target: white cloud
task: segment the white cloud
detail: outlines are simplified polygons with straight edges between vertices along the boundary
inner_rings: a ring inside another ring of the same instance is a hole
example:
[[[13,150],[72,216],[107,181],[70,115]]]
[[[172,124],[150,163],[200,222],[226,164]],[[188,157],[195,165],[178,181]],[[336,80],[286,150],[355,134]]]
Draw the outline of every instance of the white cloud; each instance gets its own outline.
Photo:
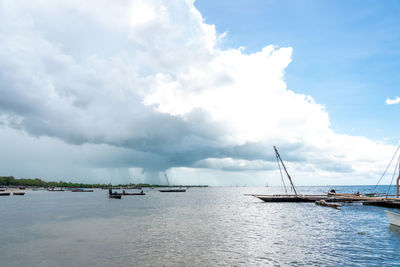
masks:
[[[269,169],[274,161],[272,145],[276,145],[298,170],[302,177],[354,177],[362,175],[372,177],[382,169],[393,150],[392,146],[359,137],[335,134],[330,128],[329,117],[323,106],[315,102],[311,96],[299,94],[287,89],[284,79],[285,68],[291,63],[292,48],[281,48],[270,45],[255,53],[246,54],[242,48],[224,50],[217,46],[226,34],[217,35],[214,25],[207,25],[191,0],[107,1],[20,1],[2,0],[0,13],[0,123],[36,136],[49,136],[71,144],[105,145],[131,151],[114,153],[109,167],[120,166],[139,169],[152,174],[170,168],[188,171],[179,167],[238,171]],[[97,165],[105,163],[97,160]]]
[[[385,101],[385,104],[389,105],[398,104],[400,103],[400,97],[397,97],[394,99],[387,98]]]

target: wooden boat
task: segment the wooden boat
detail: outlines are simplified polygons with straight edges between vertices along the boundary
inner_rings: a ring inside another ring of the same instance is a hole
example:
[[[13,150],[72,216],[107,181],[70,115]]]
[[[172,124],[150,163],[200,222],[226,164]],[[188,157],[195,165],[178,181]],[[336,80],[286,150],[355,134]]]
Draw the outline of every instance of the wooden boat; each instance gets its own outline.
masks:
[[[315,201],[315,204],[318,205],[329,207],[338,209],[341,205],[336,203],[332,203],[326,202],[326,201],[322,199],[322,200]]]
[[[61,188],[59,189],[51,188],[47,188],[47,191],[55,192],[58,191],[56,192],[64,191],[65,191],[65,190]]]
[[[121,199],[122,196],[119,194],[109,194],[109,198],[120,199]]]
[[[0,192],[3,191],[7,190],[4,188],[0,188]]]
[[[27,188],[23,186],[22,186],[18,188],[21,190],[25,190]]]
[[[71,192],[92,192],[95,190],[89,189],[75,189],[71,190]]]
[[[314,202],[321,199],[325,198],[325,196],[315,195],[254,195],[254,194],[250,196],[253,196],[265,202]]]
[[[186,189],[162,189],[160,190],[158,191],[160,192],[186,192]]]
[[[157,191],[162,192],[186,192],[186,189],[176,188],[170,188],[171,187],[167,176],[165,172],[165,177],[169,188],[168,189],[162,189]]]
[[[112,192],[111,186],[108,190],[109,190],[108,194],[109,198],[120,199],[121,199],[121,196],[123,195],[116,193],[118,192]]]
[[[120,193],[118,193],[119,195],[124,196],[128,196],[132,195],[130,196],[139,195],[146,195],[142,190],[141,192],[131,193],[124,192]]]
[[[255,197],[256,197],[265,202],[313,202],[321,199],[325,197],[322,197],[317,196],[315,197],[309,197],[311,196],[306,197],[298,194],[298,193],[294,184],[278,151],[276,147],[274,145],[273,149],[274,147],[275,154],[279,169],[281,177],[281,179],[283,183],[286,195],[251,195]],[[287,191],[283,176],[282,174],[281,165],[284,170],[289,181],[292,189],[294,193],[293,195],[288,195]]]
[[[26,193],[24,192],[13,192],[13,195],[23,195]]]
[[[380,197],[377,196],[369,199],[367,201],[363,202],[363,205],[371,205],[384,207],[393,208],[400,208],[399,188],[400,178],[400,156],[396,166],[396,169],[398,165],[399,166],[399,170],[398,176],[396,180],[396,192],[395,197],[390,197],[390,199],[388,194],[378,194],[376,195],[380,195]],[[395,158],[396,155],[400,148],[400,144],[399,146],[393,158]],[[387,166],[388,169],[391,163],[391,162],[390,162],[388,168]],[[392,217],[393,218],[394,214]]]
[[[383,199],[371,200],[363,202],[363,205],[377,206],[391,208],[400,208],[400,199],[395,199],[385,198],[381,198]]]
[[[330,197],[356,197],[360,196],[360,193],[335,193],[329,192],[326,194]]]
[[[10,196],[10,192],[0,192],[0,196]]]
[[[393,212],[391,211],[385,210],[386,213],[389,220],[390,224],[397,226],[399,226],[400,228],[400,213]]]
[[[147,195],[144,193],[119,193],[119,195],[123,196],[136,195]]]

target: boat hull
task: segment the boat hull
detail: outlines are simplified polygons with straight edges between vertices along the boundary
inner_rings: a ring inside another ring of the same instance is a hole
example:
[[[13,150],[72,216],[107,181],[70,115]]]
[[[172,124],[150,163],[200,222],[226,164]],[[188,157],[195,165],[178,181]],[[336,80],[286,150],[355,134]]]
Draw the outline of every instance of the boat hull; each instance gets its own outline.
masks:
[[[147,195],[144,193],[120,193],[119,195],[124,196],[128,196],[143,195]]]
[[[324,199],[324,197],[318,196],[305,196],[287,195],[251,195],[265,202],[314,202],[319,200]]]
[[[400,201],[388,200],[381,200],[377,201],[369,201],[363,202],[363,205],[380,206],[380,207],[395,208],[400,208]]]
[[[23,195],[26,193],[24,192],[13,192],[13,195]]]
[[[66,190],[63,189],[55,189],[47,188],[47,191],[52,192],[61,192]]]
[[[186,189],[166,189],[164,190],[159,190],[159,192],[186,192]]]
[[[10,196],[10,192],[0,192],[0,196]]]
[[[400,228],[400,213],[393,212],[386,210],[385,211],[389,220],[390,224],[397,226],[399,226]]]

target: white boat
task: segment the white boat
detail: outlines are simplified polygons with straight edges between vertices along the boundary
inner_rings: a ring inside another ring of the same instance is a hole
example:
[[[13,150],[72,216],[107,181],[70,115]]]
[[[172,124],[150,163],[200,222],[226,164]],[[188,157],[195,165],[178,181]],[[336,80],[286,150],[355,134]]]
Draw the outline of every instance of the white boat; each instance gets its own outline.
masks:
[[[389,220],[390,224],[395,225],[400,227],[400,213],[393,212],[391,211],[385,210],[386,213]]]

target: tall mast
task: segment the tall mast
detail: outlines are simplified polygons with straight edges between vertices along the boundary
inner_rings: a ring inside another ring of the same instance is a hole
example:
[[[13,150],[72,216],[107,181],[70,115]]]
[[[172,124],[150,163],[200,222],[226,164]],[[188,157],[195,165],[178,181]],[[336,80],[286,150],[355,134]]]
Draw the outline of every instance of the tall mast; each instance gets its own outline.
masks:
[[[398,162],[399,168],[399,173],[398,177],[396,181],[396,198],[399,198],[399,189],[400,173],[400,155],[399,157],[399,164]]]
[[[167,176],[165,172],[165,177],[168,185],[170,188],[170,184]]]
[[[284,188],[286,195],[288,195],[286,186],[282,173],[280,165],[280,162],[277,154],[275,154],[276,158],[280,173],[281,178]]]
[[[297,192],[290,176],[284,164],[276,147],[274,145],[274,149],[277,157],[280,161],[284,169],[284,171],[285,171],[290,182],[293,190],[296,196],[297,196]]]

